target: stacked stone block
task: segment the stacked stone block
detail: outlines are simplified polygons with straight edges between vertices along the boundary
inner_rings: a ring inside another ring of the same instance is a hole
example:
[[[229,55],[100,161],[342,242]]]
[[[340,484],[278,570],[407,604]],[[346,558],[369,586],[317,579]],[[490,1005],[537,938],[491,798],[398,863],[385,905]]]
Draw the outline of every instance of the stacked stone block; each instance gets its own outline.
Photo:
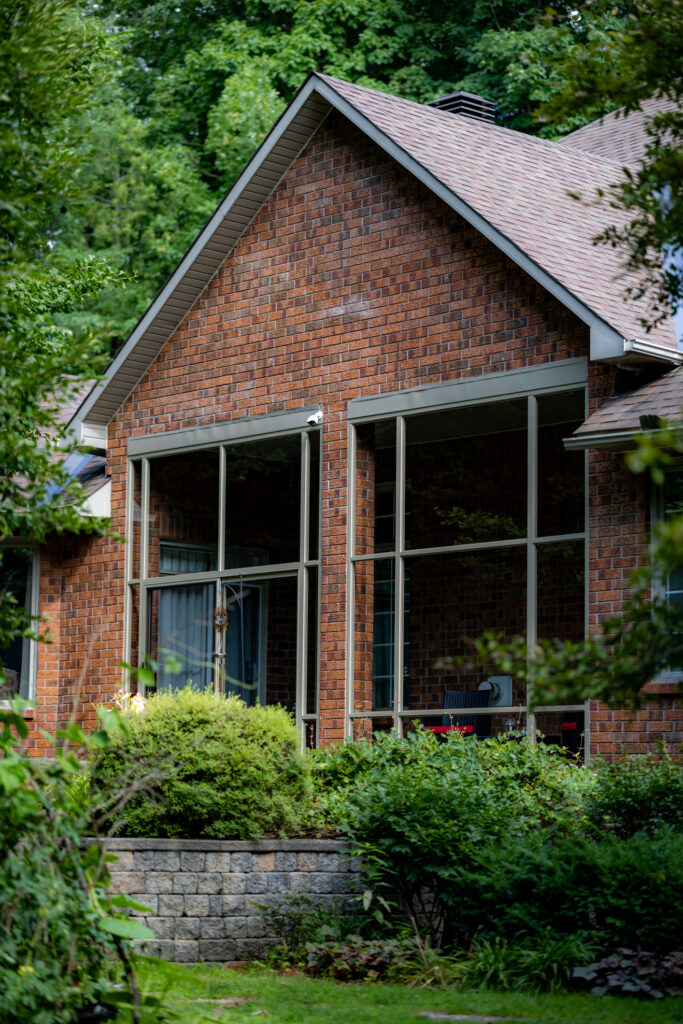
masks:
[[[126,893],[151,911],[137,914],[153,931],[157,939],[144,944],[144,953],[177,962],[217,961],[221,962],[250,960],[264,953],[274,940],[257,906],[278,902],[288,893],[308,895],[314,901],[338,900],[358,888],[358,864],[343,843],[335,840],[271,840],[253,841],[149,839],[107,839],[105,847],[119,859],[110,865],[112,893]]]

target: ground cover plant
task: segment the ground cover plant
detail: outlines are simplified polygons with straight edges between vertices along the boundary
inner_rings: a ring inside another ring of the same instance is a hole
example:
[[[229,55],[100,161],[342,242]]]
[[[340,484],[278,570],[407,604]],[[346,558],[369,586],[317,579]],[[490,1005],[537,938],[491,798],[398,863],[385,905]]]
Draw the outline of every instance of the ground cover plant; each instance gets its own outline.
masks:
[[[150,781],[120,812],[111,816],[105,826],[112,834],[148,837],[166,837],[247,839],[292,834],[299,826],[308,797],[308,765],[299,752],[299,736],[292,719],[282,707],[247,707],[237,698],[187,688],[179,692],[157,694],[148,699],[143,713],[126,715],[127,731],[118,733],[112,747],[101,752],[91,762],[92,792],[95,801],[136,779]]]

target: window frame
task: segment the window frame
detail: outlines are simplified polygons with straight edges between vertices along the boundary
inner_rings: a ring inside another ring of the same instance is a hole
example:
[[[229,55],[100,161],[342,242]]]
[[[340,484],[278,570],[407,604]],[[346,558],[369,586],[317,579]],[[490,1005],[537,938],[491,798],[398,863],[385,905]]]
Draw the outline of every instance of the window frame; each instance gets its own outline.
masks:
[[[130,665],[133,642],[133,600],[135,587],[138,591],[137,668],[142,666],[146,658],[148,593],[153,589],[195,583],[215,583],[217,601],[221,583],[252,580],[256,583],[286,577],[295,578],[297,583],[296,636],[295,721],[303,740],[313,726],[318,741],[320,730],[320,567],[322,508],[322,460],[321,427],[307,423],[319,406],[290,412],[233,420],[220,424],[129,438],[128,442],[123,661]],[[301,474],[299,497],[299,558],[287,563],[226,567],[227,449],[241,444],[294,436],[300,438]],[[218,450],[217,568],[201,572],[149,575],[149,542],[150,470],[154,459],[192,454],[203,450]],[[309,603],[309,580],[315,571],[318,579],[315,656],[316,688],[315,709],[309,712],[307,702]],[[138,565],[134,566],[135,506],[135,475],[137,465],[140,473],[140,508]],[[318,495],[316,544],[312,544],[311,492],[316,483]],[[311,435],[318,437],[318,481],[312,481]],[[124,672],[124,686],[130,687],[130,672]],[[214,657],[214,686],[217,661]],[[318,557],[308,557],[316,549]]]
[[[664,496],[665,484],[652,485],[650,507],[651,525],[650,534],[652,539],[653,528],[656,521],[665,521]],[[652,682],[656,684],[677,684],[683,681],[683,669],[675,670],[668,669],[659,673]],[[658,573],[652,580],[652,595],[665,600],[667,596],[666,580]],[[683,475],[683,460],[675,460],[666,470],[666,475],[673,474]]]
[[[548,537],[537,536],[538,464],[538,422],[537,399],[545,395],[582,391],[584,395],[584,417],[587,413],[587,359],[577,358],[505,372],[485,374],[479,377],[439,383],[387,394],[350,400],[348,409],[347,624],[345,735],[350,738],[354,736],[354,721],[390,718],[399,735],[404,735],[406,723],[417,718],[443,718],[444,710],[405,708],[403,671],[406,587],[406,564],[411,558],[429,555],[446,554],[500,547],[525,546],[527,553],[527,579],[535,584],[527,586],[527,644],[531,650],[536,640],[537,604],[537,547],[542,544],[582,540],[584,547],[584,619],[586,636],[589,622],[588,567],[589,520],[588,515],[588,458],[584,453],[584,528],[582,532]],[[527,406],[527,528],[524,539],[414,549],[406,547],[406,425],[411,418],[425,413],[468,408],[513,399],[525,399]],[[392,710],[355,711],[354,687],[355,615],[355,566],[360,562],[394,558],[394,692]],[[356,476],[358,427],[383,420],[394,420],[396,433],[395,506],[395,545],[393,551],[356,554]],[[581,712],[585,715],[584,760],[589,760],[589,704],[539,706],[533,714],[528,711],[528,693],[525,704],[495,708],[495,713],[525,713],[526,733],[536,742],[536,713]],[[491,709],[468,709],[467,715],[492,715]]]
[[[32,619],[37,620],[40,613],[39,593],[40,579],[40,551],[34,545],[17,539],[3,541],[0,546],[3,550],[12,549],[22,549],[32,552],[32,559],[30,585],[30,598],[27,609]],[[38,640],[33,638],[28,640],[28,682],[27,695],[23,698],[35,704],[37,694]],[[9,708],[9,700],[0,700],[0,710]]]

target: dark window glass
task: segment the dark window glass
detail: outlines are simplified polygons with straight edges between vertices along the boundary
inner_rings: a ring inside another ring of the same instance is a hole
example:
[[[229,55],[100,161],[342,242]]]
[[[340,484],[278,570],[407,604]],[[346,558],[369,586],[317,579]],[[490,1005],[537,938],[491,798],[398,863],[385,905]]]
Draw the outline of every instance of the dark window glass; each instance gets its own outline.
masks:
[[[526,400],[516,400],[411,417],[406,420],[406,548],[434,547],[520,538],[526,536],[527,438]]]
[[[0,550],[0,590],[13,596],[19,606],[30,609],[31,603],[31,584],[33,560],[33,552],[29,549],[7,547]],[[0,650],[0,664],[6,680],[0,679],[0,700],[5,700],[14,696],[28,697],[30,682],[30,641],[18,635],[8,647]]]
[[[216,588],[212,582],[150,589],[148,593],[148,635],[147,652],[157,665],[156,682],[159,690],[177,690],[190,685],[202,690],[211,687],[213,680],[213,656],[214,642],[213,621]]]
[[[585,457],[583,452],[568,451],[564,448],[563,439],[571,435],[584,419],[584,391],[545,396],[538,398],[538,519],[537,532],[539,536],[552,536],[585,532]]]
[[[306,672],[306,704],[305,713],[310,714],[315,714],[317,706],[317,679],[318,663],[319,615],[318,571],[315,567],[307,570],[308,574],[308,608],[307,631]]]
[[[320,489],[321,471],[320,448],[320,431],[313,431],[309,436],[310,481],[309,492],[309,542],[308,559],[313,560],[319,557],[320,505]]]
[[[395,522],[395,473],[396,465],[395,420],[362,425],[357,428],[356,453],[356,468],[355,553],[359,555],[394,550],[396,541]]]
[[[581,641],[585,634],[585,569],[583,541],[568,541],[548,544],[538,544],[537,549],[537,633],[538,639]]]
[[[226,451],[226,569],[299,561],[300,545],[301,438],[297,435],[230,446]]]
[[[407,617],[407,643],[404,670],[404,698],[406,707],[412,709],[432,709],[464,707],[510,706],[526,703],[526,693],[516,682],[490,675],[472,660],[472,641],[486,631],[496,629],[507,638],[526,633],[526,548],[507,548],[456,554],[421,556],[407,560],[409,569],[409,607]],[[495,686],[489,682],[490,677],[498,680]]]
[[[148,576],[152,577],[171,572],[214,570],[217,566],[219,461],[217,449],[176,455],[150,460],[150,490]],[[195,550],[210,554],[201,560],[201,569],[187,569],[181,556],[174,563],[169,554],[173,546],[178,552]],[[162,552],[166,556],[162,567]],[[171,568],[176,563],[178,568]]]

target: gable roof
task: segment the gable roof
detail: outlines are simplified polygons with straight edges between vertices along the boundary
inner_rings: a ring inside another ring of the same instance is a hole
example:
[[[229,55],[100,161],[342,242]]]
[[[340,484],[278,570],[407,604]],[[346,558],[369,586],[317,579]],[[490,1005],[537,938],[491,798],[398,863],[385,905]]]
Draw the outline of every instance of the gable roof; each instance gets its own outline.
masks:
[[[340,112],[591,327],[591,358],[623,358],[626,352],[640,352],[649,357],[678,361],[673,329],[663,324],[643,340],[640,322],[650,312],[643,301],[625,303],[620,296],[625,285],[638,283],[635,275],[624,275],[619,256],[610,247],[593,247],[592,238],[602,227],[619,220],[617,211],[580,203],[566,195],[569,188],[593,196],[596,187],[606,187],[619,178],[619,166],[598,158],[504,128],[314,73],[308,78],[112,362],[103,381],[96,385],[71,422],[83,441],[96,447],[106,446],[106,426],[207,285],[267,199],[333,108]]]
[[[666,97],[654,97],[641,103],[641,108],[627,113],[621,108],[571,133],[556,143],[561,146],[578,150],[598,156],[623,166],[634,167],[644,159],[648,138],[646,131],[647,121],[653,116],[674,109],[676,105]]]

